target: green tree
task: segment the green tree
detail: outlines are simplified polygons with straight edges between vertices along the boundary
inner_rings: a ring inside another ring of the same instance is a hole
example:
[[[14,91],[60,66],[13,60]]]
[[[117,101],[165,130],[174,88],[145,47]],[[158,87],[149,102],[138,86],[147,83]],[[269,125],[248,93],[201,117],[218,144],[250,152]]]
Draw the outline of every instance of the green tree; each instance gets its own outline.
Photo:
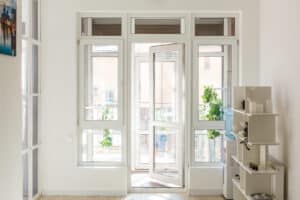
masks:
[[[104,132],[103,139],[100,143],[102,147],[110,147],[112,146],[112,142],[111,131],[108,129],[104,129]],[[102,113],[102,118],[100,119],[105,120],[109,120],[110,118],[110,110],[108,106],[106,107],[105,107]]]
[[[112,140],[111,133],[109,129],[104,129],[104,133],[103,140],[101,142],[102,147],[111,147],[112,145]]]
[[[209,86],[205,86],[204,88],[204,92],[202,98],[203,102],[205,105],[206,110],[205,119],[211,121],[215,121],[222,120],[223,116],[223,112],[222,108],[223,104],[221,99],[219,98],[217,93],[215,89],[213,87]],[[214,139],[222,134],[219,131],[215,130],[208,130],[208,138],[210,139]]]

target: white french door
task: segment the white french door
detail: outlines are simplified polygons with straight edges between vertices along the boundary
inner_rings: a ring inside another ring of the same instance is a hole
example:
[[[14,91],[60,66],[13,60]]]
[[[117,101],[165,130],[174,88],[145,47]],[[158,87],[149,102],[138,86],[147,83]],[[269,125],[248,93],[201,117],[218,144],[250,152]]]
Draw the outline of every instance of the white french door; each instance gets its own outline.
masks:
[[[154,46],[150,48],[151,78],[151,101],[152,106],[151,123],[151,127],[152,135],[150,144],[151,150],[150,169],[151,177],[155,179],[163,182],[173,187],[183,187],[184,174],[183,151],[184,147],[183,128],[183,119],[184,115],[183,110],[183,72],[184,50],[183,44],[169,44],[167,45]]]

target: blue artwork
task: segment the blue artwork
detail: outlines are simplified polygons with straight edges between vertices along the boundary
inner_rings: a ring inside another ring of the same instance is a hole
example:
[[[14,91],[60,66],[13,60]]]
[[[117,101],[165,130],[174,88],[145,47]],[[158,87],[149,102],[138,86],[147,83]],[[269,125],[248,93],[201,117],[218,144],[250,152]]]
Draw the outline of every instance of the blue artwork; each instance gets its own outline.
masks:
[[[3,54],[12,56],[16,56],[16,0],[0,0],[0,54]]]

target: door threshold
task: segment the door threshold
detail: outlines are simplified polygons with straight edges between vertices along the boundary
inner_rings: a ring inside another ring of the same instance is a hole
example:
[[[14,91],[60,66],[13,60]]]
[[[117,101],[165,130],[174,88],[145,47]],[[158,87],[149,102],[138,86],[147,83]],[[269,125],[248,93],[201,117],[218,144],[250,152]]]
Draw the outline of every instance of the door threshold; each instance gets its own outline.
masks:
[[[185,194],[187,193],[187,189],[185,188],[137,188],[139,187],[133,188],[133,187],[128,190],[129,193],[180,193]]]

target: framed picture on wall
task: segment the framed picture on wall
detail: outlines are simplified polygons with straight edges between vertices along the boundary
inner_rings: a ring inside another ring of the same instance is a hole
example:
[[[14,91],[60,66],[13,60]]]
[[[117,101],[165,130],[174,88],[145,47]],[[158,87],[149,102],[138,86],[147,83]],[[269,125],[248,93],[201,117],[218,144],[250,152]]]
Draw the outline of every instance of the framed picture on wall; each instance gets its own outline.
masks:
[[[16,56],[16,0],[0,0],[0,54],[3,54],[11,56]]]

